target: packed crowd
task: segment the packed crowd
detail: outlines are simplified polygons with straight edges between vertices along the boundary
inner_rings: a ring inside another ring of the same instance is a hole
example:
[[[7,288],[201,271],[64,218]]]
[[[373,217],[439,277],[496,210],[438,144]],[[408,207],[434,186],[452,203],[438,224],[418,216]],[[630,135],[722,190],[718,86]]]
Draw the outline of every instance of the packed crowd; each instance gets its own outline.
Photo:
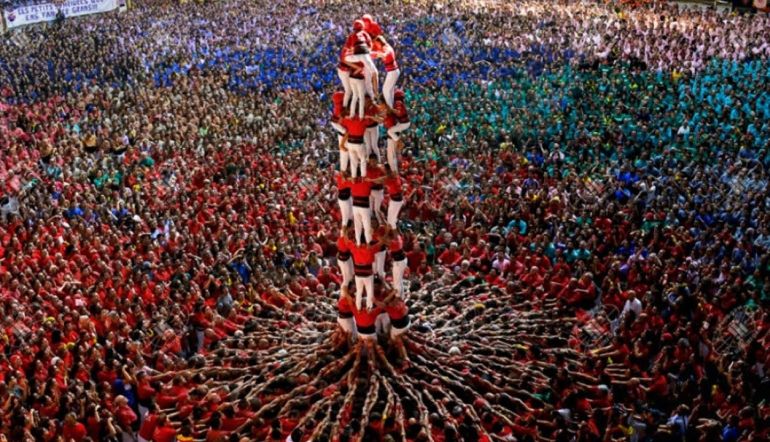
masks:
[[[200,5],[141,2],[130,12],[72,19],[60,26],[30,29],[28,46],[0,45],[0,403],[0,438],[13,441],[184,440],[515,440],[768,440],[769,422],[767,360],[770,239],[767,190],[770,128],[770,48],[767,17],[678,10],[665,4],[624,11],[596,3],[464,1],[442,6],[431,2],[354,5],[331,2],[233,2]],[[397,55],[412,127],[391,144],[383,136],[381,161],[401,175],[404,203],[397,223],[406,257],[404,297],[411,302],[413,325],[401,352],[385,343],[368,352],[353,349],[333,331],[342,276],[336,259],[343,220],[336,191],[340,141],[329,123],[341,50],[353,17],[373,12]]]

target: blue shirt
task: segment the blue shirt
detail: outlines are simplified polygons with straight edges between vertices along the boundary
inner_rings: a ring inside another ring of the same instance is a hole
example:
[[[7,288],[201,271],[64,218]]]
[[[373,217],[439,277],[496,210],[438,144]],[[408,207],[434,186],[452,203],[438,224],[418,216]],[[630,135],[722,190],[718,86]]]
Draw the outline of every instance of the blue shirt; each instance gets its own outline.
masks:
[[[722,442],[734,442],[738,440],[739,432],[737,427],[733,427],[728,424],[728,425],[723,428],[722,435]]]

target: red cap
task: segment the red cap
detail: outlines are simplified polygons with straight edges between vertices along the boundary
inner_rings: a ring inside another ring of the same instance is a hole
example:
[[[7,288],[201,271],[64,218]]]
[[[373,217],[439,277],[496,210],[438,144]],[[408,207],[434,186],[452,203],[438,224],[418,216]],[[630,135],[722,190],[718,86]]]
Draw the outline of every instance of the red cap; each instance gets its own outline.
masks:
[[[355,20],[353,24],[353,28],[356,32],[364,30],[365,24],[363,20]]]

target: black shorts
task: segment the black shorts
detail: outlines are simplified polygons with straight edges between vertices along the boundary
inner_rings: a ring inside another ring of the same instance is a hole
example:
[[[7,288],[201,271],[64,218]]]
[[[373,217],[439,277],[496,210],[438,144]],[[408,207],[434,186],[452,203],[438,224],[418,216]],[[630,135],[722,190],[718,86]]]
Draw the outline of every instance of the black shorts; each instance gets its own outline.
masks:
[[[407,315],[402,318],[395,320],[391,319],[391,327],[395,329],[405,329],[409,327],[410,323],[410,315],[407,314]]]

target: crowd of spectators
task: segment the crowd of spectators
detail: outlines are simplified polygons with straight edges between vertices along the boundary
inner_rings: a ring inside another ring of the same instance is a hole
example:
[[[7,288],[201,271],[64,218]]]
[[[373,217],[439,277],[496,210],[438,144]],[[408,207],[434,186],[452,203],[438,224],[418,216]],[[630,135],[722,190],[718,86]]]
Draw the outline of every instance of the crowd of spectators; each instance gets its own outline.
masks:
[[[400,169],[408,190],[402,215],[410,281],[419,300],[408,362],[443,377],[425,388],[427,414],[415,398],[403,400],[402,420],[372,430],[373,416],[355,416],[376,440],[457,440],[461,414],[438,399],[455,396],[466,405],[476,405],[470,391],[491,404],[487,417],[465,426],[461,438],[536,440],[767,440],[770,429],[767,379],[770,284],[768,168],[770,161],[770,20],[765,16],[740,16],[709,10],[682,10],[663,4],[627,10],[593,2],[486,1],[432,2],[229,1],[210,3],[137,2],[127,13],[89,16],[27,31],[27,45],[0,44],[0,438],[13,441],[128,440],[226,440],[253,431],[265,440],[309,439],[313,428],[304,417],[305,435],[291,434],[300,418],[259,408],[309,385],[299,376],[255,400],[233,400],[204,387],[231,368],[219,348],[257,349],[249,361],[267,377],[266,366],[297,350],[331,354],[324,304],[332,308],[340,278],[334,260],[339,223],[333,177],[337,160],[336,137],[328,125],[338,50],[353,17],[373,13],[397,49],[413,127],[405,134]],[[480,307],[509,314],[488,303],[496,297],[520,314],[549,310],[563,321],[473,321]],[[468,348],[497,350],[474,355],[471,371],[487,373],[460,389],[456,372],[430,362],[431,354],[458,360]],[[481,307],[456,300],[457,292],[422,289],[459,281],[485,289]],[[477,346],[454,314],[476,327],[498,327]],[[508,359],[545,375],[503,372]],[[518,327],[532,327],[531,336],[510,349]],[[430,341],[451,320],[457,330]],[[525,403],[513,407],[500,391]]]

